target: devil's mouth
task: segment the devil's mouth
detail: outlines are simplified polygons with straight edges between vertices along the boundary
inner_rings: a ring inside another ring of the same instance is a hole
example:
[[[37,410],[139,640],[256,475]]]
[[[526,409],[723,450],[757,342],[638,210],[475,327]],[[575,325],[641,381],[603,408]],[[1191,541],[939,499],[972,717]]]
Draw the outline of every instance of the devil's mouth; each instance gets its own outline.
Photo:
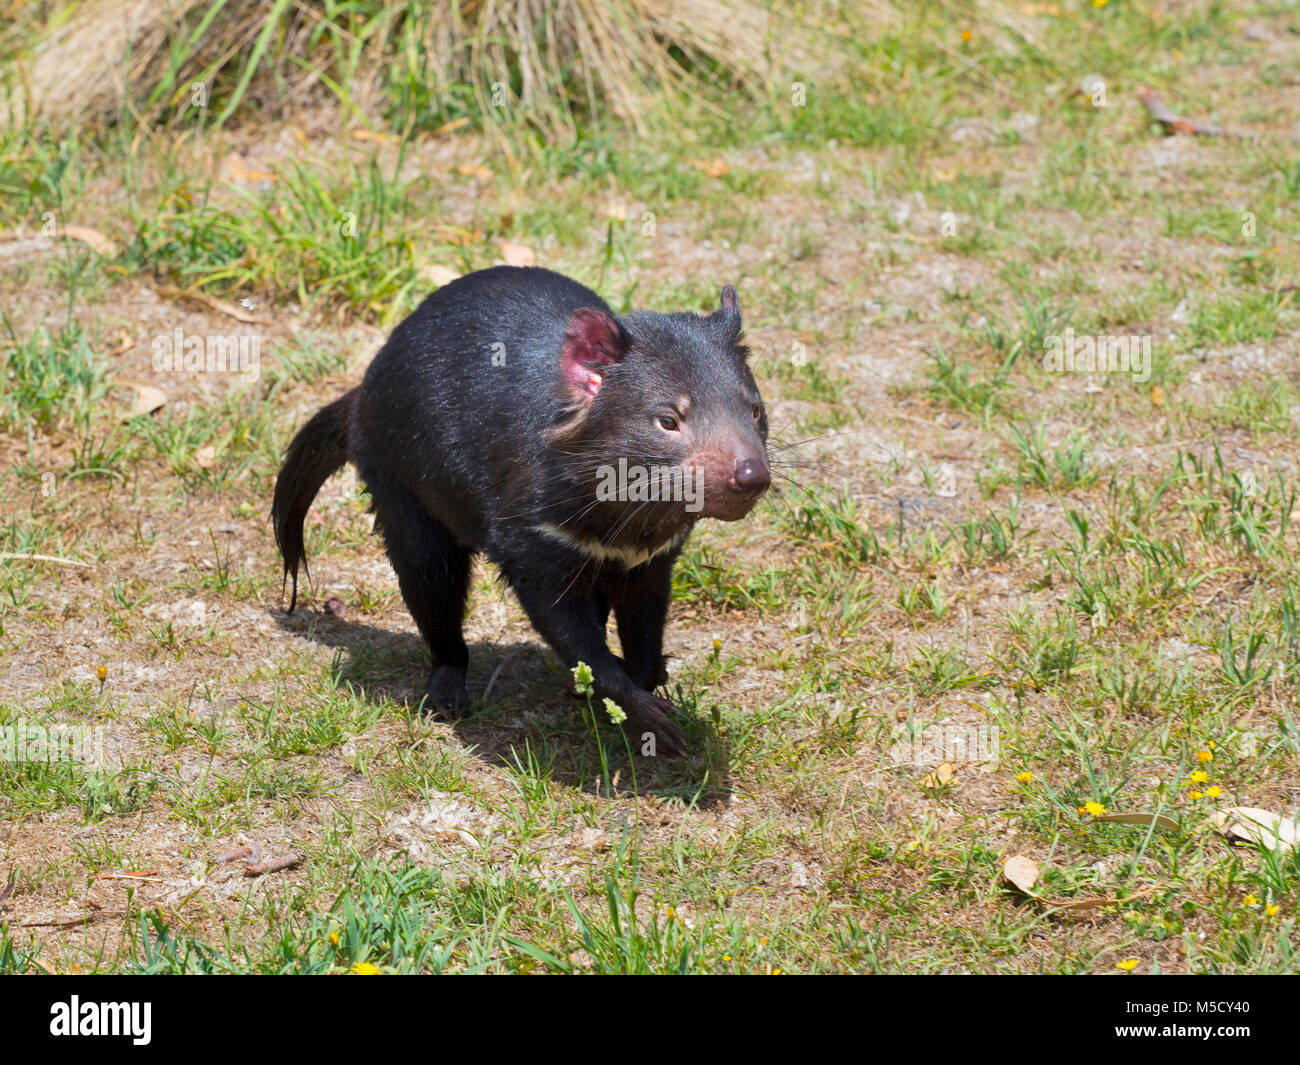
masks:
[[[700,513],[702,517],[725,521],[736,521],[746,516],[754,507],[763,494],[761,490],[749,495],[733,494],[723,498],[706,499]]]

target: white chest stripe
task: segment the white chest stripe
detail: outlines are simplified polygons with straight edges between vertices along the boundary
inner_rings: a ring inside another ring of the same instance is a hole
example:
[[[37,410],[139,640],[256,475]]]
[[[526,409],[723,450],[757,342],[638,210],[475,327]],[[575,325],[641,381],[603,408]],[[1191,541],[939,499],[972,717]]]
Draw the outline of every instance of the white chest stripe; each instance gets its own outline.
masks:
[[[684,530],[652,550],[607,545],[597,540],[580,537],[561,527],[550,523],[541,523],[531,527],[548,538],[580,552],[591,558],[602,562],[617,561],[629,569],[642,564],[674,547],[684,539],[690,529]]]

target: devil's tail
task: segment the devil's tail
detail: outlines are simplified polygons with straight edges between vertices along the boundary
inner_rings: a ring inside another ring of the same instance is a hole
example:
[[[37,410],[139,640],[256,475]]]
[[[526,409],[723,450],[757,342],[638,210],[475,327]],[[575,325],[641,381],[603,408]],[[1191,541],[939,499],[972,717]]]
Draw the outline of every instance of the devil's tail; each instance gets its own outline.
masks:
[[[357,393],[354,389],[316,413],[293,439],[276,481],[272,509],[272,515],[275,539],[283,557],[285,578],[292,577],[293,591],[289,613],[296,607],[298,566],[305,563],[303,527],[306,514],[323,483],[348,461],[350,429],[356,405]]]

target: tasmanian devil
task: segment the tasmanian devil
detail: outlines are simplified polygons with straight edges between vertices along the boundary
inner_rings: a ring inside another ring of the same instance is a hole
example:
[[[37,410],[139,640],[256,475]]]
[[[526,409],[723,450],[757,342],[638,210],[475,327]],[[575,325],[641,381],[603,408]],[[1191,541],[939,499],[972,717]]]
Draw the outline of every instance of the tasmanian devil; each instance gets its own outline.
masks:
[[[460,714],[469,704],[462,623],[473,554],[481,551],[498,566],[534,625],[568,667],[585,661],[592,670],[596,695],[621,705],[634,738],[652,732],[657,753],[684,754],[684,732],[672,718],[673,704],[651,692],[667,679],[662,647],[673,566],[698,517],[735,521],[747,514],[770,484],[765,407],[749,366],[736,290],[727,285],[713,314],[635,312],[619,317],[595,293],[562,275],[539,268],[495,267],[465,276],[437,290],[397,327],[371,363],[360,386],[316,413],[292,441],[274,489],[273,522],[287,577],[292,575],[294,609],[306,511],[325,480],[350,459],[364,482],[405,602],[433,654],[426,702],[441,713]],[[606,623],[613,609],[623,657],[607,647]]]

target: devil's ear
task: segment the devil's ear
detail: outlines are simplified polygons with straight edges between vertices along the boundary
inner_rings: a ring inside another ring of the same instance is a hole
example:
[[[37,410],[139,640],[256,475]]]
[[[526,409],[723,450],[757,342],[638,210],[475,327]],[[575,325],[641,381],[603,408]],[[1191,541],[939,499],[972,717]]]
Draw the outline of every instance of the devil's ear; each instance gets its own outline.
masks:
[[[572,395],[583,402],[590,402],[596,394],[609,367],[621,361],[628,351],[630,340],[626,332],[617,320],[607,313],[591,308],[581,308],[573,312],[567,325],[561,359],[563,379]]]
[[[738,297],[735,287],[728,284],[721,289],[719,308],[710,318],[716,324],[716,328],[725,342],[740,347],[742,339],[742,323]]]
[[[731,285],[726,285],[721,289],[719,315],[725,319],[734,319],[738,322],[741,316],[736,288]]]

